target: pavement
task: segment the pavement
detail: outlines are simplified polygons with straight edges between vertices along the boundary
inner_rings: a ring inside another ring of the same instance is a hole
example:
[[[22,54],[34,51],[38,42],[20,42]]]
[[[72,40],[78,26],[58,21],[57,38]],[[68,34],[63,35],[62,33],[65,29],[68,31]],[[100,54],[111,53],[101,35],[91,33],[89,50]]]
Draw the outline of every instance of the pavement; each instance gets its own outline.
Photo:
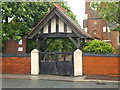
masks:
[[[115,90],[112,88],[116,88],[116,90],[118,90],[119,86],[119,84],[117,83],[111,83],[105,82],[101,83],[95,82],[87,82],[89,81],[85,82],[86,81],[82,82],[77,82],[63,81],[47,80],[31,80],[15,79],[2,79],[2,80],[0,79],[2,82],[0,82],[1,83],[1,87],[4,88],[9,88],[9,89],[11,88],[14,90],[13,87],[14,88],[18,88],[16,89],[15,90],[16,90],[19,88],[25,88],[25,90],[26,90],[26,88],[32,89],[36,88],[34,89],[38,88],[36,89],[40,88],[38,89],[43,88],[66,88],[64,89],[69,88],[67,89],[71,88],[69,89],[74,88],[79,88],[81,90],[80,88],[86,88],[84,89],[89,88],[91,89],[90,90],[92,89],[90,88],[93,88],[92,90],[100,90],[95,88],[102,88],[104,90],[104,89],[107,90],[104,88],[108,88],[111,90]],[[111,87],[112,89],[110,89]],[[6,89],[4,89],[6,90],[8,90]]]
[[[86,75],[80,76],[75,76],[77,77],[73,76],[66,76],[52,75],[42,75],[44,74],[40,75],[33,75],[27,74],[23,75],[22,73],[22,75],[18,74],[0,74],[0,79],[17,79],[32,80],[47,80],[62,81],[66,81],[75,82],[84,81],[82,82],[87,81],[93,81],[99,83],[107,82],[111,82],[120,83],[120,75],[119,77],[117,76],[104,76],[100,75],[102,76],[98,75],[90,75],[84,76]]]

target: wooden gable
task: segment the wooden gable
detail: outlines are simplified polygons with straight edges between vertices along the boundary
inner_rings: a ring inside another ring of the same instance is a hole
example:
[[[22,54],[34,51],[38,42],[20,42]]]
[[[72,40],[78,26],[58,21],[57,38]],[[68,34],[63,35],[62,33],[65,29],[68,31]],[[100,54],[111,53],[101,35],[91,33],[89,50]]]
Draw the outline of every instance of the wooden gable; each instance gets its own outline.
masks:
[[[42,36],[42,34],[46,34],[59,33],[72,33],[72,29],[63,21],[56,15],[54,15],[43,27],[40,31],[39,29],[39,32]]]
[[[67,16],[65,12],[56,6],[54,6],[50,12],[39,22],[33,30],[34,31],[32,31],[28,34],[27,39],[31,39],[39,37],[40,38],[60,38],[64,37],[62,38],[69,37],[75,37],[86,38],[90,38],[92,37],[83,30],[68,16]]]

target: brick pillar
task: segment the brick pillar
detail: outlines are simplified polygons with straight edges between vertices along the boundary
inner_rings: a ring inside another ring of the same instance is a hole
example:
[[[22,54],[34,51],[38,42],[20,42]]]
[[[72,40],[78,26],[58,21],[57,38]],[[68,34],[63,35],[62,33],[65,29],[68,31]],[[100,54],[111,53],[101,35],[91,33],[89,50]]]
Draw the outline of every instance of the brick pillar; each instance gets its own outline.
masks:
[[[115,49],[116,51],[116,53],[119,45],[119,32],[117,31],[113,31],[111,32],[112,34],[112,45]]]

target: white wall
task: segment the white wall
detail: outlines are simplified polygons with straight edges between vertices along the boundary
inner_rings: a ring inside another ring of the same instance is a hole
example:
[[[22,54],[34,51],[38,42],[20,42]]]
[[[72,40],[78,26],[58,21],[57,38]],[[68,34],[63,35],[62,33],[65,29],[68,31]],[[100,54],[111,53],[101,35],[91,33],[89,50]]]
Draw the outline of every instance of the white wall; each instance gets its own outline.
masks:
[[[54,16],[51,20],[51,33],[55,33],[56,31],[56,17]]]
[[[67,33],[72,33],[72,31],[70,27],[68,25],[67,27]]]
[[[59,17],[59,32],[64,32],[64,23]]]
[[[48,33],[48,22],[43,28],[43,33]]]

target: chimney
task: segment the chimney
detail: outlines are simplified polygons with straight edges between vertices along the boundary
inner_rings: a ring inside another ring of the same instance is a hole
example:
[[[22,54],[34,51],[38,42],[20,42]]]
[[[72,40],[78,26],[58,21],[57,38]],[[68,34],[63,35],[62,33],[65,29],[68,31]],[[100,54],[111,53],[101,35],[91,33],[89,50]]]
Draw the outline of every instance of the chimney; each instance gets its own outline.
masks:
[[[85,14],[88,14],[90,10],[90,1],[89,0],[85,0]]]

